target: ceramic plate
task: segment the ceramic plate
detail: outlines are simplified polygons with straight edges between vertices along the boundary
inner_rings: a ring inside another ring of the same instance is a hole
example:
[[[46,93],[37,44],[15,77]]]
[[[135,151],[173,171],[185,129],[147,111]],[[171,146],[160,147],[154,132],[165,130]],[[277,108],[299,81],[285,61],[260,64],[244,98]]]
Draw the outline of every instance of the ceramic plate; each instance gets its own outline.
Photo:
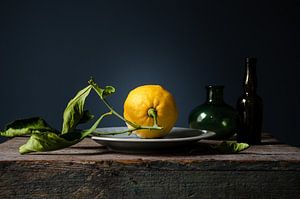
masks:
[[[210,131],[193,129],[189,128],[174,127],[168,135],[162,138],[154,139],[143,139],[139,138],[134,134],[128,135],[128,133],[117,135],[95,135],[91,138],[96,142],[106,146],[111,150],[119,152],[132,153],[150,153],[157,152],[161,153],[162,152],[174,151],[180,150],[192,146],[191,144],[195,143],[201,139],[210,137],[216,134]],[[99,128],[94,132],[114,132],[123,131],[127,129],[127,127],[110,127],[108,128]]]

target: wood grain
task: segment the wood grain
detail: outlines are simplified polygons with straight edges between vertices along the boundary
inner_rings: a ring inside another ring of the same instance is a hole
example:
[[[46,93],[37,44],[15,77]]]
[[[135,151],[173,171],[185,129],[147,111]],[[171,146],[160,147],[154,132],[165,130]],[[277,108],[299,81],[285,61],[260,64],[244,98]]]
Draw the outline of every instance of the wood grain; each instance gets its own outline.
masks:
[[[76,145],[67,149],[52,152],[23,155],[18,155],[18,147],[25,142],[26,138],[14,138],[0,145],[0,198],[171,198],[276,198],[300,198],[300,149],[279,143],[271,139],[265,139],[264,144],[251,147],[247,150],[239,154],[222,155],[218,154],[207,154],[202,151],[164,154],[138,155],[114,153],[91,140],[87,139]],[[216,142],[214,141],[201,141],[205,142]]]

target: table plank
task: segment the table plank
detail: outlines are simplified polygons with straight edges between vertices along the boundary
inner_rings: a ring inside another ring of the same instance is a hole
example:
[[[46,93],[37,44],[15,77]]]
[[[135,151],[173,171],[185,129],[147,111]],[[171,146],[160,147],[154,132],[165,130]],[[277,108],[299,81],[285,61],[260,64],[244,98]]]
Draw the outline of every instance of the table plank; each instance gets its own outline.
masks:
[[[0,161],[20,161],[24,160],[29,161],[93,161],[95,162],[108,160],[109,161],[121,161],[125,163],[136,163],[148,161],[158,161],[163,160],[186,163],[190,163],[208,161],[219,161],[242,162],[250,162],[248,161],[257,162],[257,161],[264,162],[270,162],[287,161],[300,163],[300,148],[290,146],[283,144],[269,144],[266,142],[261,145],[253,146],[246,150],[238,154],[207,154],[202,151],[193,153],[187,152],[177,152],[165,154],[126,154],[116,153],[97,143],[90,139],[85,139],[81,142],[71,147],[65,149],[49,152],[41,152],[24,155],[20,155],[18,151],[19,146],[20,146],[26,142],[26,138],[14,138],[0,145]],[[200,143],[211,143],[216,141],[200,141]]]
[[[85,198],[89,197],[96,198],[227,198],[300,198],[300,149],[280,143],[271,138],[265,138],[262,145],[253,146],[238,154],[208,154],[202,151],[190,153],[189,152],[162,154],[124,154],[112,152],[90,139],[86,139],[74,146],[66,149],[50,152],[22,155],[18,154],[18,147],[26,142],[26,138],[14,138],[0,145],[0,198]],[[200,142],[210,143],[215,141],[204,140]]]

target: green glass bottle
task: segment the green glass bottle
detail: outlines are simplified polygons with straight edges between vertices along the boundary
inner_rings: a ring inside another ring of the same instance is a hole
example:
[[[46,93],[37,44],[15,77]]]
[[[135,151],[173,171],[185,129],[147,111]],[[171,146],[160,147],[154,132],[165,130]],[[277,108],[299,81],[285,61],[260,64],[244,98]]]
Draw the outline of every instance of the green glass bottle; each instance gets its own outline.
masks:
[[[205,103],[194,108],[191,112],[189,116],[189,126],[192,128],[215,131],[216,135],[212,138],[217,139],[227,139],[233,136],[237,131],[237,127],[238,117],[237,113],[235,109],[224,102],[223,97],[223,92],[224,86],[207,86],[207,99]]]
[[[256,72],[256,64],[257,60],[253,57],[247,57],[245,60],[245,71],[243,87],[244,91],[242,95],[238,100],[237,104],[237,108],[239,116],[239,130],[237,134],[237,138],[238,142],[245,142],[249,144],[259,144],[261,141],[262,118],[263,116],[263,103],[261,97],[258,96],[256,92],[257,83]]]

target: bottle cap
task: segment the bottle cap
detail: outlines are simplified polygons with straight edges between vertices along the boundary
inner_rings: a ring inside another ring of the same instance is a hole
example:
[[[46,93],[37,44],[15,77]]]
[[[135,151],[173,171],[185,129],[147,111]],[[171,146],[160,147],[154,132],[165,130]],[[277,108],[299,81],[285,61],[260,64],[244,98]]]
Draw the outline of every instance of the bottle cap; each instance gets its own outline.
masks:
[[[255,64],[257,61],[258,60],[254,57],[246,57],[245,61],[246,59],[246,63],[250,63],[253,64],[251,63]]]

